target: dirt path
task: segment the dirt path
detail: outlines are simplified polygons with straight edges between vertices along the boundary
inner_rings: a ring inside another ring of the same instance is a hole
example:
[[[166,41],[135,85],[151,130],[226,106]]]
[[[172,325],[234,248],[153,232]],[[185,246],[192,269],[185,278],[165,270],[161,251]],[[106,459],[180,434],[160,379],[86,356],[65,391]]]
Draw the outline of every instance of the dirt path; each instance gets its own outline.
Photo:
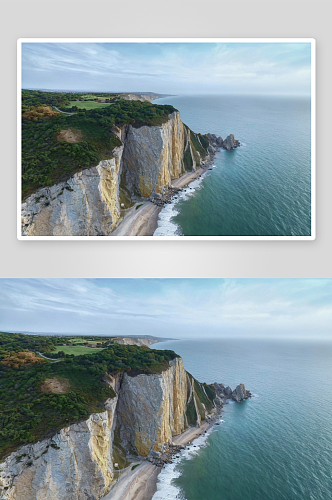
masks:
[[[77,114],[76,112],[72,112],[72,113],[62,111],[55,106],[51,106],[59,112],[67,115],[73,115]]]
[[[37,351],[36,350],[36,354],[37,354],[44,358],[45,359],[52,361],[54,363],[56,363],[62,361],[61,359],[55,360],[53,358],[49,358],[45,356],[41,353]]]

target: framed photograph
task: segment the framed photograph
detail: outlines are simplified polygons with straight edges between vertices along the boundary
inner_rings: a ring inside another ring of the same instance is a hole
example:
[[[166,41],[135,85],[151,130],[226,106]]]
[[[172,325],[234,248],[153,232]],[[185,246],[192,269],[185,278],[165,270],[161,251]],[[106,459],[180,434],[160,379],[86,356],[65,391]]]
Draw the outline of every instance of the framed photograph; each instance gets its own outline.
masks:
[[[310,38],[208,39],[60,39],[18,39],[17,105],[18,165],[18,217],[17,235],[19,240],[86,240],[188,239],[235,240],[315,240],[315,40]]]
[[[331,307],[332,279],[163,279],[159,278],[127,279],[53,279],[1,278],[0,283],[0,391],[1,431],[0,438],[0,488],[2,499],[27,500],[262,500],[300,499],[325,500],[331,498],[331,425],[332,377]]]

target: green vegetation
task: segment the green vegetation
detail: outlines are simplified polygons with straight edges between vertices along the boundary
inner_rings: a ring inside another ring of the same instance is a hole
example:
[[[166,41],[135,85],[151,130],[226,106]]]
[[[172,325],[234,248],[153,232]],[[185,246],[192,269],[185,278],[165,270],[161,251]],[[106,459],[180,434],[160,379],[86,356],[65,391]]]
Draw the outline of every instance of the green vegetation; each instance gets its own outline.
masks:
[[[64,109],[71,105],[71,102],[82,101],[92,101],[100,99],[107,100],[114,102],[120,98],[120,94],[106,93],[86,94],[70,92],[51,92],[35,90],[22,90],[22,107],[23,109],[30,106],[41,106],[45,105],[50,106],[54,106]]]
[[[54,349],[56,349],[55,353],[63,352],[67,355],[71,355],[71,354],[75,356],[82,355],[88,355],[97,352],[101,351],[101,348],[91,348],[83,346],[59,346]]]
[[[212,404],[216,396],[216,391],[214,385],[208,385],[205,383],[203,384],[204,388],[205,392],[206,392],[207,396]]]
[[[196,167],[200,165],[201,159],[204,159],[207,153],[206,149],[200,144],[206,144],[206,140],[208,144],[208,140],[207,137],[201,136],[200,134],[196,134],[188,128],[189,137],[196,166]],[[203,138],[203,143],[202,141]]]
[[[197,418],[195,406],[194,401],[192,398],[191,400],[187,406],[186,413],[187,421],[189,426],[196,426]]]
[[[132,466],[131,470],[133,470],[139,466],[141,464],[136,464]]]
[[[92,109],[96,109],[104,107],[110,106],[111,103],[101,103],[93,101],[89,102],[90,101],[70,101],[69,106],[74,113],[77,110],[74,108],[80,109],[84,109],[88,110]],[[69,111],[71,110],[66,110]]]
[[[209,141],[206,135],[197,134],[190,130],[189,127],[185,126],[186,128],[189,139],[189,142],[191,146],[191,152],[190,150],[189,143],[185,151],[183,159],[184,165],[186,171],[193,171],[193,162],[197,168],[201,164],[201,159],[205,158],[207,154],[207,149],[209,145]],[[194,158],[192,158],[192,153],[193,155]]]
[[[136,206],[136,210],[142,206],[144,204],[139,204]]]
[[[201,138],[204,137],[200,135],[196,135],[194,132],[190,131],[190,136],[191,142],[194,148],[194,150],[199,152],[202,158],[204,158],[206,155],[206,150],[202,147],[201,142]]]
[[[60,362],[55,363],[45,360],[41,363],[23,363],[14,368],[5,361],[16,353],[26,352],[29,357],[37,350],[50,357],[62,357],[55,352],[68,337],[42,337],[31,335],[0,333],[0,458],[4,457],[24,443],[34,442],[52,434],[63,427],[87,418],[93,412],[103,411],[105,399],[114,397],[114,392],[104,380],[107,373],[113,375],[119,372],[126,372],[133,376],[139,373],[160,373],[167,368],[170,360],[176,357],[175,352],[154,350],[144,347],[113,344],[111,338],[106,339],[106,348],[84,355],[67,354]],[[64,387],[63,394],[48,389],[50,380],[59,380]],[[106,338],[96,338],[101,341]]]
[[[193,169],[193,162],[189,146],[188,146],[184,153],[183,160],[186,172],[187,171],[192,171]]]
[[[199,403],[201,404],[203,403],[205,407],[208,412],[212,410],[213,406],[213,402],[207,397],[203,389],[202,388],[202,384],[201,384],[196,380],[194,380],[194,388],[197,399],[199,401],[198,406],[199,408]],[[204,417],[205,419],[205,414]]]
[[[189,374],[189,379],[194,381],[193,388],[197,405],[198,412],[202,421],[206,420],[205,419],[205,411],[210,412],[213,408],[214,404],[213,403],[216,393],[215,389],[213,384],[209,385],[200,383]],[[195,426],[197,419],[197,415],[193,397],[187,406],[186,412],[187,422],[189,426]],[[188,398],[190,393],[190,389],[188,387]]]
[[[126,456],[127,454],[121,444],[120,429],[119,427],[116,427],[114,432],[113,447],[113,463],[117,463],[118,465],[118,470],[123,469],[129,466],[130,462],[127,461]]]
[[[209,141],[207,135],[204,135],[198,134],[199,139],[201,144],[205,151],[206,151],[209,145]]]
[[[55,113],[50,106],[55,106],[70,111],[69,105],[77,98],[82,98],[80,94],[42,92],[22,90],[22,200],[40,188],[52,185],[59,182],[68,180],[73,174],[85,168],[97,165],[102,160],[111,157],[114,147],[122,145],[120,140],[112,131],[113,127],[132,123],[133,127],[160,125],[167,121],[169,114],[176,110],[170,105],[154,105],[147,101],[128,101],[117,97],[111,105],[100,104],[95,102],[88,104],[100,106],[96,109],[85,110],[80,108],[74,115],[67,115]],[[69,142],[63,131],[75,131],[76,142]],[[87,102],[78,102],[74,106],[82,106],[87,107]],[[96,94],[95,100],[105,95]]]

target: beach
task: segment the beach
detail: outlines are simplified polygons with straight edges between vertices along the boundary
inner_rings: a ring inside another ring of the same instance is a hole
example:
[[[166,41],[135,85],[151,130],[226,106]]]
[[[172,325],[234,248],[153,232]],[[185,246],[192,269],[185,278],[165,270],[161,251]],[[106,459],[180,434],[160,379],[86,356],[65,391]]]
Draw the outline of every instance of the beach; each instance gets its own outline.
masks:
[[[149,201],[145,201],[142,203],[138,202],[131,208],[126,210],[126,213],[116,229],[109,236],[153,236],[155,231],[158,227],[158,217],[162,208]],[[181,176],[180,178],[172,180],[171,184],[173,188],[182,189],[199,177],[207,170],[210,165],[206,164],[193,172],[188,172]]]
[[[141,203],[136,203],[131,209],[127,210],[123,219],[115,230],[109,236],[153,236],[154,231],[158,226],[158,216],[161,208],[148,201]],[[139,208],[135,207],[139,206]]]
[[[120,473],[120,477],[107,495],[102,498],[102,500],[151,500],[154,494],[157,490],[157,481],[161,468],[154,465],[147,460],[134,463],[127,469]],[[179,435],[173,437],[173,445],[184,446],[191,442],[212,427],[215,422],[215,418],[211,418],[208,422],[204,422],[200,427],[191,427]],[[132,468],[135,464],[140,464],[133,471]]]

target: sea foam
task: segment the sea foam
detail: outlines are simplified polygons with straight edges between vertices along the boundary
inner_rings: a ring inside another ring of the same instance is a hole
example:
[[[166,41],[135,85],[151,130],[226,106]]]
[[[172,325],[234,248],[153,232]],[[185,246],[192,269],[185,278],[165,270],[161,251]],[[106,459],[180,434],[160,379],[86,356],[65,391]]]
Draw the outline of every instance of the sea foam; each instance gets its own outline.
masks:
[[[180,202],[188,200],[191,197],[195,195],[195,192],[203,187],[202,182],[204,178],[208,175],[209,170],[206,170],[201,176],[190,183],[188,187],[179,192],[171,198],[171,203],[165,205],[160,212],[158,218],[158,227],[155,231],[153,236],[182,236],[181,227],[177,224],[173,220],[179,212],[178,206]],[[215,168],[214,164],[213,166],[209,168]]]
[[[217,431],[217,427],[213,426],[204,434],[193,440],[191,444],[186,446],[186,448],[179,453],[179,459],[173,456],[172,463],[164,466],[158,476],[157,490],[152,499],[153,500],[186,500],[183,491],[172,482],[177,478],[181,476],[181,472],[178,467],[183,460],[191,460],[199,454],[200,450],[208,445],[208,438],[211,433]],[[221,419],[218,421],[223,424],[224,420]]]

